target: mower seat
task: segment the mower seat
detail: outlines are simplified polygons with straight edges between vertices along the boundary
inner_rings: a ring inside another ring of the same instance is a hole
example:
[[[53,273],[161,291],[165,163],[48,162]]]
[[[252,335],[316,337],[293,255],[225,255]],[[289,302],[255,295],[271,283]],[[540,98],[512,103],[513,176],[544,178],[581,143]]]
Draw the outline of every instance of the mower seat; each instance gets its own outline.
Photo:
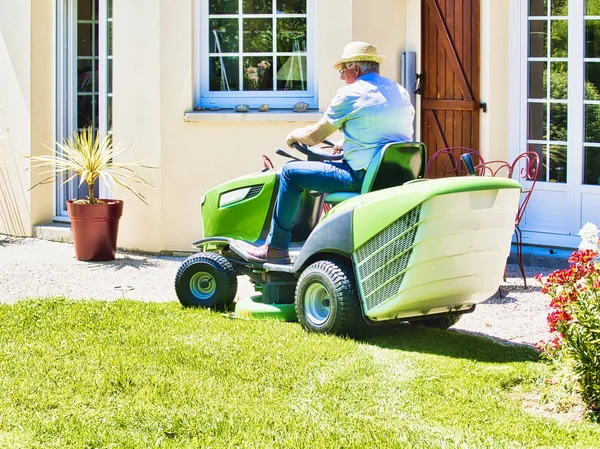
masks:
[[[426,152],[425,145],[420,142],[406,142],[404,143],[390,143],[384,146],[380,152],[376,155],[370,163],[366,171],[360,193],[356,192],[336,192],[328,193],[325,198],[326,203],[334,205],[358,195],[391,187],[399,186],[409,181],[423,177],[426,163]]]

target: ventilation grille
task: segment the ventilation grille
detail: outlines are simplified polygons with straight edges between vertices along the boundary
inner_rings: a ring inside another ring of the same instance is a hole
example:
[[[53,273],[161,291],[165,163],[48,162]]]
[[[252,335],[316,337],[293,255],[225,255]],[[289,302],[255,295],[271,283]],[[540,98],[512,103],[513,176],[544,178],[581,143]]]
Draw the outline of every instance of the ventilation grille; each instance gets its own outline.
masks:
[[[356,250],[354,254],[357,266],[358,281],[361,287],[362,295],[366,311],[374,308],[399,292],[412,251],[421,211],[421,205],[419,205],[384,229]]]
[[[263,186],[261,185],[255,185],[257,186],[252,186],[244,199],[246,199],[254,197],[258,195],[261,191]]]

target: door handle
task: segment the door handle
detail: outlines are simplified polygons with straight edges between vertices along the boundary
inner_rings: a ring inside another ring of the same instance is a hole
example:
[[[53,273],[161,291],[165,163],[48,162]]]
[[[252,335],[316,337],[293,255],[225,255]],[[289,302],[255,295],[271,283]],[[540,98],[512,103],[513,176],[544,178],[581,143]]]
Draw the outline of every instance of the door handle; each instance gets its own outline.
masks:
[[[418,95],[422,95],[423,93],[423,73],[419,74],[418,72],[416,75],[415,73],[415,83],[416,87],[414,93],[414,94]]]

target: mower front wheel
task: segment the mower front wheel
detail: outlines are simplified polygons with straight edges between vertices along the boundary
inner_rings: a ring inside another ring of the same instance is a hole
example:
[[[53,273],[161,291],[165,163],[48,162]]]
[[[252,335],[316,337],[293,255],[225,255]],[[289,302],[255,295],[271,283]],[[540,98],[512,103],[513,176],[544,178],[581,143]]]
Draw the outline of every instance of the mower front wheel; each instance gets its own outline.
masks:
[[[319,333],[352,334],[356,332],[362,327],[363,321],[359,302],[355,287],[354,275],[351,269],[336,262],[324,260],[312,264],[302,273],[296,287],[295,304],[298,320],[307,331]]]
[[[221,308],[232,303],[237,291],[237,281],[236,272],[232,264],[220,254],[205,252],[201,252],[188,257],[182,264],[178,270],[175,281],[175,287],[176,293],[182,305],[188,307]]]

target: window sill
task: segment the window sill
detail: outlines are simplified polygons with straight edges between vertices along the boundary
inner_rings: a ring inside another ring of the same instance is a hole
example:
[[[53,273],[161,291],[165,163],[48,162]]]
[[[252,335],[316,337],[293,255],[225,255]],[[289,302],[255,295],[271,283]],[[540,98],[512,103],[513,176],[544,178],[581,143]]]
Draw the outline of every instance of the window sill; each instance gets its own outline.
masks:
[[[315,122],[321,119],[323,114],[316,111],[310,111],[299,113],[286,110],[274,110],[263,112],[253,110],[243,113],[228,109],[217,111],[190,111],[184,113],[184,121],[187,122],[239,122],[243,121],[260,122]]]

